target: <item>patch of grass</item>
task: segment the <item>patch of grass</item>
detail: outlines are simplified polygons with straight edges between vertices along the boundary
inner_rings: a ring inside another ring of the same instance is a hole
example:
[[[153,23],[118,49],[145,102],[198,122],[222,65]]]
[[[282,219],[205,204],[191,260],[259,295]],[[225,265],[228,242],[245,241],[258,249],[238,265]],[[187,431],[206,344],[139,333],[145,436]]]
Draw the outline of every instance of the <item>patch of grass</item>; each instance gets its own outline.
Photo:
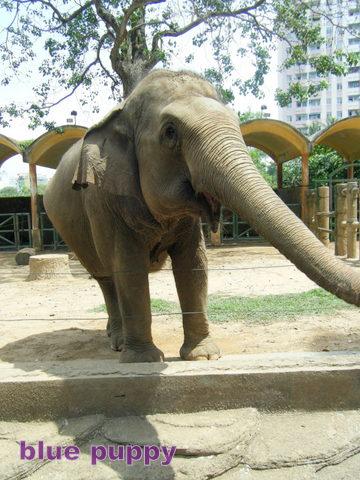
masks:
[[[108,311],[106,309],[106,308],[105,304],[102,304],[89,310],[89,312],[94,313],[99,313]]]
[[[223,297],[213,295],[209,297],[209,306],[208,311],[210,320],[217,323],[232,321],[242,321],[250,324],[261,323],[271,323],[283,320],[292,320],[299,316],[329,314],[344,309],[355,308],[328,292],[322,289],[315,289],[310,291],[294,294],[268,295],[253,297]]]
[[[180,306],[178,306],[175,302],[167,301],[162,299],[158,299],[154,298],[156,299],[151,299],[151,309],[153,313],[153,314],[160,313],[170,313],[177,312],[181,311]]]
[[[180,311],[180,307],[174,302],[169,301],[161,299],[159,299],[153,298],[155,299],[151,299],[151,309],[153,313],[153,314],[160,313],[167,313],[178,312]],[[91,312],[96,313],[106,312],[106,308],[105,304],[102,304],[92,309],[91,308]]]
[[[356,308],[324,290],[319,288],[310,291],[294,294],[268,295],[252,297],[238,297],[236,296],[228,297],[213,295],[209,296],[208,314],[209,320],[215,323],[235,322],[237,321],[249,324],[267,324],[287,320],[291,321],[300,316],[332,314],[343,309]],[[154,315],[161,314],[180,312],[180,307],[174,302],[156,298],[151,300],[151,308]],[[91,310],[93,312],[106,312],[106,306],[103,304]]]

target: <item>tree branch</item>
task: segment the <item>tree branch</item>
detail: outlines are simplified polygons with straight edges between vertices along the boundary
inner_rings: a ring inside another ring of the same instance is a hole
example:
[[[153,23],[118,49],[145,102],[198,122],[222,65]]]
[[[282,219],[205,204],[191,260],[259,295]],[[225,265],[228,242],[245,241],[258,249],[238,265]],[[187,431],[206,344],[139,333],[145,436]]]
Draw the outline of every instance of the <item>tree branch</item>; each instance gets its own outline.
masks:
[[[236,17],[243,14],[246,14],[251,11],[256,9],[262,5],[267,1],[265,0],[259,0],[250,6],[231,11],[211,12],[194,20],[184,27],[178,30],[171,29],[163,32],[159,32],[154,36],[161,37],[177,37],[182,35],[193,29],[201,24],[205,23],[209,20],[215,18],[219,18]]]
[[[43,105],[40,109],[50,109],[54,107],[59,104],[66,99],[72,96],[79,87],[83,82],[85,78],[86,75],[92,67],[98,63],[98,58],[97,58],[89,64],[88,65],[81,75],[79,80],[75,86],[73,88],[70,93],[69,93],[58,100],[52,103],[47,105]],[[31,111],[31,107],[25,110],[23,111],[25,112],[29,112]]]
[[[94,4],[96,9],[96,11],[99,16],[104,22],[107,28],[109,33],[111,34],[113,38],[115,38],[120,26],[115,16],[112,15],[109,10],[106,10],[100,0],[94,0]],[[110,30],[112,29],[113,31]]]
[[[97,59],[101,67],[105,73],[112,81],[115,86],[120,84],[119,80],[114,77],[105,66],[102,61],[100,55],[102,46],[109,34],[107,33],[100,38],[99,43],[97,49]]]
[[[67,24],[75,18],[90,6],[94,3],[94,0],[88,0],[80,7],[68,16],[63,16],[59,9],[54,6],[52,2],[45,0],[15,0],[17,4],[25,4],[29,3],[31,4],[38,3],[43,5],[51,9],[55,15],[58,21],[63,25]],[[60,27],[54,27],[55,29]]]

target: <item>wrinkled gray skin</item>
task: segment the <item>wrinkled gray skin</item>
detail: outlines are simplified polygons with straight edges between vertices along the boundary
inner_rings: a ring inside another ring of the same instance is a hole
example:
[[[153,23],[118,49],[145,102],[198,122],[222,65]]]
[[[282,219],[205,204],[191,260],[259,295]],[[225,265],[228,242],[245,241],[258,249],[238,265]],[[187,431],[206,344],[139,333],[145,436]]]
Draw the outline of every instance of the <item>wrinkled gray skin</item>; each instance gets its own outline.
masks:
[[[183,316],[184,342],[180,351],[181,358],[186,360],[217,359],[220,351],[210,337],[207,316],[207,266],[200,216],[217,229],[220,203],[243,217],[315,282],[349,302],[359,305],[360,280],[358,275],[334,257],[284,204],[264,181],[253,164],[243,141],[236,115],[222,104],[212,86],[194,74],[187,72],[154,71],[141,81],[130,96],[100,123],[89,130],[83,140],[78,142],[65,154],[45,194],[44,201],[47,213],[56,228],[87,270],[97,279],[104,295],[109,318],[107,327],[113,349],[119,350],[121,362],[163,361],[163,354],[153,343],[151,332],[151,318],[148,273],[161,267],[166,256],[170,256]]]

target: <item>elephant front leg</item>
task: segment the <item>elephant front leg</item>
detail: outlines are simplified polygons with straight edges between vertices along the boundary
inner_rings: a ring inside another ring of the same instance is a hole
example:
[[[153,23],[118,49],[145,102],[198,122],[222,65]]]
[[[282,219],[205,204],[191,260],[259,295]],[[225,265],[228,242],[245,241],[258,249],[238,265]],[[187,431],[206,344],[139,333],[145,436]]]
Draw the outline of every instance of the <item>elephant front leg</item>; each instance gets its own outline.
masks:
[[[122,268],[126,271],[114,273],[114,278],[121,309],[123,324],[124,343],[120,353],[120,362],[126,363],[139,362],[158,362],[164,360],[164,354],[154,345],[151,332],[151,315],[149,286],[147,269],[147,265],[139,265],[138,262],[133,262]]]
[[[122,319],[116,290],[114,282],[112,277],[101,277],[103,278],[96,277],[103,294],[105,301],[108,314],[107,333],[110,338],[111,344],[111,348],[116,351],[121,351],[123,344],[123,330]]]
[[[173,271],[183,316],[184,342],[180,350],[180,355],[183,360],[211,360],[220,358],[220,350],[210,337],[207,316],[207,262],[204,243],[200,230],[194,234],[184,243],[175,246],[171,254]]]

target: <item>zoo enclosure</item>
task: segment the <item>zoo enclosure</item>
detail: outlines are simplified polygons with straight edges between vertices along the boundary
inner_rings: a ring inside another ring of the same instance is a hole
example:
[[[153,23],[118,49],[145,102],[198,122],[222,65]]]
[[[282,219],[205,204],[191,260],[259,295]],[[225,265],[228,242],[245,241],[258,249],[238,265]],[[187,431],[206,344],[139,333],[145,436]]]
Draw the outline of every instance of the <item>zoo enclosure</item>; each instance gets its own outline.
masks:
[[[309,140],[298,130],[285,122],[269,119],[257,119],[241,124],[240,128],[245,142],[248,146],[258,148],[270,156],[276,164],[277,170],[277,184],[279,195],[283,191],[282,174],[283,163],[296,158],[300,157],[302,162],[301,184],[299,188],[299,200],[295,202],[289,202],[290,206],[300,206],[300,215],[304,222],[309,223],[308,206],[309,170],[308,164],[309,156],[314,145],[326,145],[336,150],[349,165],[347,178],[352,180],[354,171],[350,163],[360,158],[360,115],[338,121]],[[17,142],[0,134],[0,167],[7,160],[17,154],[22,154],[23,161],[29,165],[29,176],[31,191],[31,243],[37,250],[41,249],[45,230],[49,233],[52,227],[48,225],[45,229],[41,227],[41,222],[46,220],[38,206],[37,175],[36,169],[38,165],[55,169],[59,163],[62,156],[68,149],[72,145],[86,134],[87,128],[80,126],[61,126],[43,134],[23,150]],[[226,238],[238,239],[244,236],[253,234],[250,228],[243,225],[239,219],[231,213],[224,212],[222,226],[217,233],[210,235],[211,243],[215,245],[219,244]],[[12,242],[20,245],[23,237],[28,231],[28,217],[21,219],[20,224],[25,226],[17,229],[20,217],[9,217],[13,214],[3,212],[9,216],[3,220],[5,225],[9,222],[18,233],[14,234],[18,240]]]
[[[350,259],[357,258],[360,253],[360,247],[358,250],[359,232],[360,224],[359,219],[360,181],[353,179],[348,181],[340,180],[329,186],[322,186],[308,191],[307,196],[307,210],[308,214],[307,223],[309,227],[313,232],[325,246],[329,246],[331,240],[335,240],[335,255],[341,256],[345,256]]]

